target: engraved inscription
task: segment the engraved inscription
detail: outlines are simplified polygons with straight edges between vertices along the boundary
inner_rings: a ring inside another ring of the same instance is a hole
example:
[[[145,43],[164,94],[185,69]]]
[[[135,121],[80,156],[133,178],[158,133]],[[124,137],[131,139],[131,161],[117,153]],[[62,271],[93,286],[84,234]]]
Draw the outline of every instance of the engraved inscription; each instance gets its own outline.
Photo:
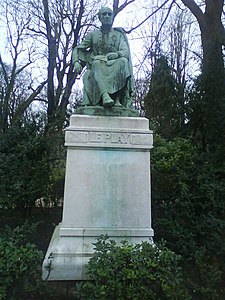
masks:
[[[71,131],[67,132],[66,142],[70,143],[81,144],[102,144],[106,146],[115,145],[122,145],[120,146],[129,145],[135,145],[133,146],[143,145],[143,146],[147,145],[151,146],[152,144],[152,135],[150,134],[129,133],[119,132],[92,131],[90,132],[86,131]]]
[[[89,142],[92,143],[99,143],[116,144],[129,144],[130,142],[130,133],[118,133],[100,132],[90,132],[89,135]]]

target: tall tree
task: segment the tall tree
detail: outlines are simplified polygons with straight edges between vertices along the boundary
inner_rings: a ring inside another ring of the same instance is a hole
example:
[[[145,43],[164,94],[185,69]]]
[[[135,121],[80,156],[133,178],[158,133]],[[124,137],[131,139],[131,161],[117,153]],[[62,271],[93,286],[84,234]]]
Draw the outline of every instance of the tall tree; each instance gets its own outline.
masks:
[[[169,17],[169,12],[172,12],[171,6],[177,5],[181,9],[188,8],[197,21],[200,31],[200,36],[202,48],[202,64],[201,75],[198,79],[197,84],[197,97],[195,97],[191,104],[190,125],[191,130],[196,134],[201,142],[203,151],[210,151],[212,154],[217,152],[221,154],[225,145],[224,139],[220,137],[225,135],[225,78],[223,51],[225,43],[225,31],[223,21],[222,22],[223,9],[225,5],[223,0],[207,0],[203,1],[185,0],[171,0],[167,1],[160,1],[161,6],[167,7],[168,12],[162,22],[162,26],[160,26],[159,31],[161,31],[167,17]],[[159,2],[155,1],[158,5],[158,8],[160,8]],[[218,162],[220,156],[218,154]],[[156,37],[158,38],[159,34]]]
[[[146,48],[148,55],[147,61],[149,62],[149,72],[152,73],[150,84],[150,89],[147,97],[145,98],[146,116],[150,117],[150,124],[151,122],[151,118],[158,118],[162,120],[163,115],[164,123],[167,118],[167,128],[165,132],[162,131],[164,126],[160,125],[161,121],[155,123],[162,134],[168,137],[169,128],[172,130],[169,132],[174,134],[183,131],[184,126],[187,121],[186,116],[187,102],[186,104],[187,83],[191,75],[191,69],[193,70],[194,59],[197,56],[191,52],[191,46],[195,41],[191,33],[194,26],[193,22],[187,9],[183,11],[176,9],[170,15],[170,22],[163,27],[160,34],[152,29],[151,30],[151,36],[146,38]],[[196,65],[195,70],[198,69]]]
[[[223,46],[225,46],[225,29],[222,20],[222,16],[224,5],[224,0],[205,0],[204,5],[205,8],[204,13],[200,5],[197,5],[196,1],[190,0],[182,0],[183,4],[188,7],[197,20],[201,33],[201,38],[203,54],[202,69],[202,74],[199,79],[198,84],[198,98],[195,99],[192,116],[195,122],[194,129],[199,132],[202,141],[203,149],[206,151],[210,151],[212,154],[219,153],[217,159],[221,160],[221,155],[225,145],[223,139],[220,137],[225,135],[225,76],[223,52]]]
[[[203,73],[207,76],[211,77],[212,72],[217,73],[224,74],[224,63],[223,58],[222,47],[225,46],[225,31],[224,26],[222,22],[222,17],[224,5],[224,0],[207,0],[203,1],[205,4],[205,11],[203,12],[200,5],[197,5],[196,1],[192,0],[181,0],[186,7],[188,7],[197,20],[201,31],[201,36],[203,52]]]
[[[81,39],[84,33],[94,21],[95,15],[95,2],[92,7],[93,11],[86,12],[84,0],[75,1],[75,0],[68,1],[62,0],[56,2],[49,0],[41,0],[37,1],[29,1],[30,9],[34,16],[32,24],[29,27],[30,33],[30,37],[38,40],[43,57],[46,63],[44,67],[46,72],[47,80],[47,108],[48,122],[50,126],[55,126],[59,129],[62,127],[69,102],[69,98],[72,92],[72,87],[76,80],[76,76],[71,63],[71,58],[72,48],[76,46],[79,39]]]
[[[7,48],[12,62],[6,64],[1,54],[0,57],[1,81],[0,86],[1,86],[0,109],[0,131],[6,131],[9,125],[17,121],[24,113],[28,107],[36,98],[43,88],[46,82],[45,80],[41,81],[37,80],[35,82],[31,79],[32,77],[29,69],[32,65],[34,61],[33,58],[34,51],[32,43],[28,43],[27,36],[27,26],[29,25],[31,18],[29,13],[25,13],[21,7],[19,2],[9,0],[3,3],[3,8],[1,7],[2,16],[1,17],[5,22],[7,30]],[[25,46],[26,42],[28,45],[26,55],[25,53]]]
[[[157,59],[155,67],[154,67],[150,81],[149,91],[145,99],[146,116],[150,119],[150,127],[154,128],[157,132],[161,134],[167,138],[172,138],[179,133],[183,125],[184,116],[183,115],[183,109],[180,108],[182,107],[179,103],[183,103],[183,99],[179,99],[178,89],[178,85],[171,68],[168,64],[167,60],[163,55]]]

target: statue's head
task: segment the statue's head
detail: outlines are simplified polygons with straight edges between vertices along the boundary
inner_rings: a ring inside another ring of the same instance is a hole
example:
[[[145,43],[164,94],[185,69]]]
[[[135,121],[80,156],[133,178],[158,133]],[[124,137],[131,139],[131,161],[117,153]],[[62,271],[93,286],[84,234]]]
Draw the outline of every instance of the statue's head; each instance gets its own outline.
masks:
[[[101,7],[101,8],[98,13],[98,15],[99,19],[103,26],[106,25],[112,25],[113,23],[113,11],[108,7]]]

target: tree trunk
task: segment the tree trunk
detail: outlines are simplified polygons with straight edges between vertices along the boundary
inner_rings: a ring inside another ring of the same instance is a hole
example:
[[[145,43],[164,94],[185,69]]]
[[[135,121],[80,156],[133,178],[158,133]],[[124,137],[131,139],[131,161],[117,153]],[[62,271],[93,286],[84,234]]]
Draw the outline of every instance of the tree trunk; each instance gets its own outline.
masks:
[[[201,31],[201,35],[203,54],[202,72],[200,84],[201,96],[200,102],[201,108],[201,115],[198,116],[201,126],[200,130],[205,144],[204,147],[212,153],[218,152],[219,148],[223,149],[224,143],[222,136],[225,136],[225,76],[223,54],[222,48],[225,43],[225,31],[221,20],[224,4],[223,0],[205,0],[205,12],[203,13],[199,6],[196,4],[194,0],[181,0],[191,11],[197,19]]]
[[[44,14],[45,23],[46,27],[48,44],[48,79],[47,90],[48,106],[47,111],[48,119],[51,123],[52,118],[54,118],[55,107],[55,103],[54,82],[54,72],[56,65],[56,41],[53,35],[52,34],[51,26],[49,16],[49,11],[48,0],[43,0]]]
[[[222,46],[225,45],[225,30],[222,23],[221,19],[224,5],[223,0],[205,0],[206,7],[205,8],[205,12],[203,13],[199,6],[195,2],[194,0],[181,0],[190,10],[197,20],[201,31],[201,35],[203,52],[203,73],[207,76],[211,77],[210,73],[217,73],[224,74],[224,66],[222,50]]]

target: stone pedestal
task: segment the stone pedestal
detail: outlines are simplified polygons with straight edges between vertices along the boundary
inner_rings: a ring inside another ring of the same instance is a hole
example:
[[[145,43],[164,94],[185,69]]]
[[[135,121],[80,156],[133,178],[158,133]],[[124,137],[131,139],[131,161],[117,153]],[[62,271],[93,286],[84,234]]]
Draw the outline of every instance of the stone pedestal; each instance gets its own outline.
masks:
[[[145,240],[152,242],[153,232],[151,225],[150,162],[150,150],[153,144],[152,133],[149,129],[149,124],[147,118],[129,117],[114,117],[102,116],[72,115],[70,125],[66,132],[65,144],[67,148],[67,158],[63,216],[62,222],[56,228],[50,243],[43,265],[43,279],[54,280],[81,280],[86,278],[86,265],[93,252],[93,244],[101,234],[106,234],[112,239],[120,241],[125,239],[133,243],[138,243]]]

